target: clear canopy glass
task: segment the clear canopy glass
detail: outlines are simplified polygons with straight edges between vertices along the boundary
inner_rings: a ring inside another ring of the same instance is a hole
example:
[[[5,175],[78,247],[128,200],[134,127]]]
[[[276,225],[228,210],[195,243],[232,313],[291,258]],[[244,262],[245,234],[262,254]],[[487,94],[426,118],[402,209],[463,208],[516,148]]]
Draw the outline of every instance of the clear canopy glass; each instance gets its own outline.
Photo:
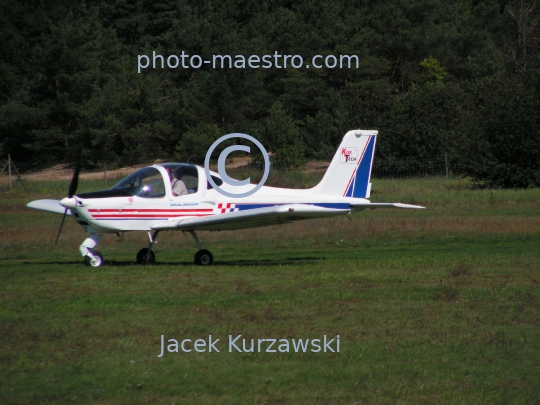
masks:
[[[146,198],[163,198],[165,195],[165,187],[163,177],[160,171],[153,167],[148,167],[137,171],[122,180],[111,188],[111,190],[120,190],[128,195]]]

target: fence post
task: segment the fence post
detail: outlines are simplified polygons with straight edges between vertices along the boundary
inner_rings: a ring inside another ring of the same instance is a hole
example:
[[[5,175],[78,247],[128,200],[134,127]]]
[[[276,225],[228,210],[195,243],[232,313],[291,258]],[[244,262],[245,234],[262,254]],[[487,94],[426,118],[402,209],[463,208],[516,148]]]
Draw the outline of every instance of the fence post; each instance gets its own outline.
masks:
[[[445,163],[446,173],[446,177],[447,181],[449,179],[448,164],[447,156],[447,152],[445,152]]]
[[[26,192],[30,192],[29,191],[24,184],[16,166],[15,165],[11,160],[10,162],[14,169],[17,176],[17,178],[20,182],[22,186]]]
[[[12,188],[12,182],[11,165],[11,161],[9,153],[8,155],[8,171],[9,181],[9,185],[10,191]]]

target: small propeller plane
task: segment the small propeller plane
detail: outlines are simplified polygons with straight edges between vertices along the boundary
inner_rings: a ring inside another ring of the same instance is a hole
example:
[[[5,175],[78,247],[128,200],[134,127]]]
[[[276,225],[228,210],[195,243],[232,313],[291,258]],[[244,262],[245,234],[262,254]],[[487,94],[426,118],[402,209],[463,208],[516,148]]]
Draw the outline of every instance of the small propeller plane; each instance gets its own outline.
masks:
[[[160,232],[173,230],[188,232],[193,238],[198,250],[193,261],[199,265],[212,265],[214,256],[207,250],[202,248],[196,233],[202,231],[234,230],[282,224],[308,219],[346,215],[367,209],[382,208],[402,208],[421,209],[425,207],[398,203],[373,203],[369,202],[371,186],[370,181],[377,131],[369,130],[352,130],[345,135],[324,176],[318,185],[310,189],[287,189],[264,186],[250,196],[241,198],[225,197],[209,183],[204,167],[182,163],[171,163],[159,164],[137,170],[107,190],[76,194],[80,165],[76,167],[69,188],[67,197],[61,200],[38,200],[27,203],[28,207],[64,215],[56,239],[57,243],[66,215],[72,216],[89,234],[79,249],[86,265],[96,267],[104,265],[103,256],[95,249],[103,234],[118,234],[128,231],[147,231],[150,244],[137,253],[136,262],[142,264],[155,264],[155,255],[152,249]],[[223,181],[217,172],[209,172],[215,185],[228,192],[239,194],[253,189],[253,185],[234,186]],[[171,181],[176,177],[185,183],[188,193],[180,196],[174,195]]]

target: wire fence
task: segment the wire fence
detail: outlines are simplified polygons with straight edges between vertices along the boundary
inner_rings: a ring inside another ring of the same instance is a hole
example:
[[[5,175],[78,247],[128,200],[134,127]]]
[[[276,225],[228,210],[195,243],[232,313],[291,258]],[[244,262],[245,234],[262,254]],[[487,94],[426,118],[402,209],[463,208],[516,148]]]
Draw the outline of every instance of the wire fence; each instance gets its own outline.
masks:
[[[421,158],[391,159],[375,159],[372,170],[372,178],[402,178],[425,177],[448,177],[449,171],[447,153],[436,156],[426,156]],[[13,189],[19,185],[26,189],[25,183],[34,181],[53,180],[65,180],[71,178],[75,167],[75,163],[59,164],[45,169],[35,163],[27,162],[18,162],[8,159],[0,163],[0,187]],[[131,173],[138,168],[145,166],[145,164],[117,169],[113,164],[106,162],[98,162],[81,166],[81,174],[92,180],[103,182],[103,186],[111,186],[120,179]]]
[[[428,156],[417,158],[393,159],[375,159],[373,163],[372,174],[373,178],[398,178],[421,177],[431,177],[440,176],[449,177],[448,157],[447,153],[436,156]]]
[[[12,166],[12,173],[15,173],[16,168],[21,176],[33,175],[37,173],[46,172],[54,173],[55,172],[62,173],[66,171],[74,171],[76,165],[75,162],[58,164],[53,166],[44,167],[38,163],[28,162],[20,162],[11,160]],[[95,173],[109,171],[116,168],[113,164],[106,162],[96,162],[98,163],[86,164],[81,164],[81,172],[88,173]],[[0,161],[0,171],[4,168],[1,174],[2,177],[8,175],[8,160]]]
[[[31,182],[42,181],[65,181],[71,179],[75,169],[75,163],[58,164],[52,167],[44,168],[34,163],[28,162],[20,163],[9,159],[0,163],[0,188],[5,188],[14,189],[21,186],[28,192],[27,184]],[[93,164],[83,164],[80,168],[80,174],[84,176],[86,180],[91,180],[99,182],[106,186],[111,186],[119,180],[141,167],[147,166],[145,164],[117,169],[114,165],[107,162],[98,162]]]

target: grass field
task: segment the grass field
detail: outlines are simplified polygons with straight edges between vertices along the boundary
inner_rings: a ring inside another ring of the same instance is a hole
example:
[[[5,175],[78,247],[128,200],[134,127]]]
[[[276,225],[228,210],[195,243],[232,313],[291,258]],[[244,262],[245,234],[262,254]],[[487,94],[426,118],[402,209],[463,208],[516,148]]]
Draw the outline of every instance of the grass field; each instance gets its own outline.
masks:
[[[5,404],[407,404],[540,404],[540,190],[473,190],[465,179],[455,179],[373,180],[372,202],[398,202],[425,205],[427,210],[375,210],[344,218],[311,221],[274,228],[199,234],[204,247],[213,252],[216,264],[208,268],[193,266],[194,243],[181,233],[164,233],[156,247],[157,266],[134,266],[135,253],[148,242],[145,234],[128,233],[120,244],[115,236],[105,236],[99,244],[107,265],[98,269],[84,267],[77,251],[86,234],[74,223],[68,220],[57,248],[53,247],[60,216],[25,209],[28,200],[64,196],[68,182],[29,183],[32,193],[0,191],[0,403]],[[239,353],[226,351],[229,334],[246,338],[311,339],[340,336],[340,353]],[[220,353],[166,353],[159,359],[161,335],[179,340],[218,337]],[[274,178],[273,183],[309,186],[317,181],[317,175],[296,174]],[[100,188],[100,182],[83,182],[78,191]]]

